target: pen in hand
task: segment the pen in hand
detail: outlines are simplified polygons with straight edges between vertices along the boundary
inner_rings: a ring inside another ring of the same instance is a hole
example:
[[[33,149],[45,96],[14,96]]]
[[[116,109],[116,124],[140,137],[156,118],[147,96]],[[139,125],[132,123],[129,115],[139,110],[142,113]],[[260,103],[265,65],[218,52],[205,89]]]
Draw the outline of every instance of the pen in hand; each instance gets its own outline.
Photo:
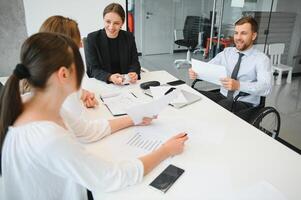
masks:
[[[179,138],[183,138],[187,136],[189,134],[185,133],[184,135]]]

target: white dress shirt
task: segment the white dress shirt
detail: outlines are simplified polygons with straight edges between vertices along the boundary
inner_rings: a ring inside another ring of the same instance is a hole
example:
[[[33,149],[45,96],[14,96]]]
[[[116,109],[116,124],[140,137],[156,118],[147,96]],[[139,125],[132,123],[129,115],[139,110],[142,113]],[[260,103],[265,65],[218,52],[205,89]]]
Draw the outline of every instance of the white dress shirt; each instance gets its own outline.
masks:
[[[83,200],[87,199],[86,187],[92,191],[96,190],[105,192],[112,191],[140,182],[143,177],[144,170],[142,162],[138,159],[129,160],[117,163],[110,163],[86,151],[79,141],[84,142],[90,142],[95,141],[111,133],[111,129],[107,120],[85,121],[81,116],[81,109],[72,109],[79,103],[78,94],[73,94],[65,102],[61,112],[66,125],[69,128],[65,129],[52,121],[40,121],[32,122],[16,127],[9,127],[4,143],[2,151],[2,174],[4,190],[4,199],[15,200],[31,200],[35,199],[52,200],[60,199],[65,200]],[[70,109],[74,111],[69,114]]]
[[[260,103],[260,96],[267,96],[271,92],[272,84],[272,76],[270,59],[263,53],[253,47],[245,51],[239,51],[234,47],[228,47],[218,54],[211,60],[208,62],[210,63],[222,65],[226,67],[227,77],[231,77],[232,72],[238,60],[239,56],[238,51],[244,54],[241,62],[240,67],[237,78],[240,82],[240,86],[239,91],[235,91],[234,98],[240,91],[245,92],[251,94],[248,96],[239,98],[239,101],[249,102],[255,106]],[[226,97],[228,90],[221,86],[220,92]]]

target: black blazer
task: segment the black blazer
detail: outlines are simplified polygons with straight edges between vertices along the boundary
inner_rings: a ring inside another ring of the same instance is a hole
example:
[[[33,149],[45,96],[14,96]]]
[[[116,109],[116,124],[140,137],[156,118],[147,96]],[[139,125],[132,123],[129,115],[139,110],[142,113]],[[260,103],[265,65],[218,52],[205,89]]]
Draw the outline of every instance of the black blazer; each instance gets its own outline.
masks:
[[[111,69],[110,56],[108,44],[108,40],[104,29],[99,30],[88,34],[87,39],[86,46],[84,46],[87,66],[87,73],[88,77],[93,77],[99,80],[103,81],[108,82],[108,79],[111,74]],[[120,74],[126,74],[130,72],[136,72],[140,78],[140,71],[141,67],[138,59],[138,55],[135,41],[134,37],[132,33],[120,30],[118,38],[119,40],[120,64],[121,69]]]

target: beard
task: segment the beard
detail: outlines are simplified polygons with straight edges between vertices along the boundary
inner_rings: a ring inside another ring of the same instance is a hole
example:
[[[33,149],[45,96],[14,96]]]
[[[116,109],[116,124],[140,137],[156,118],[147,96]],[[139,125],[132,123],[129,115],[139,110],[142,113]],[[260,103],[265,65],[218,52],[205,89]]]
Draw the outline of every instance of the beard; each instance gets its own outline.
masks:
[[[235,40],[234,43],[235,43],[235,47],[240,51],[243,51],[251,47],[252,46],[252,42],[249,42],[247,43],[240,40]]]

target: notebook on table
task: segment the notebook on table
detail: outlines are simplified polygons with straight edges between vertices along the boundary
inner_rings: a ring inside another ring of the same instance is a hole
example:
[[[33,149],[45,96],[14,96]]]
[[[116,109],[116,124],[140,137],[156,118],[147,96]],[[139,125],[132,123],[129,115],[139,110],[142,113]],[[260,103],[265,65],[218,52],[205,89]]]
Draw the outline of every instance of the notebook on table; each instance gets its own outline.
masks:
[[[201,98],[201,97],[197,95],[182,89],[178,89],[180,90],[180,95],[181,95],[178,99],[168,104],[178,109],[191,104],[200,100]],[[144,90],[144,93],[149,96],[153,97],[151,90],[152,89],[146,89],[148,90]]]

